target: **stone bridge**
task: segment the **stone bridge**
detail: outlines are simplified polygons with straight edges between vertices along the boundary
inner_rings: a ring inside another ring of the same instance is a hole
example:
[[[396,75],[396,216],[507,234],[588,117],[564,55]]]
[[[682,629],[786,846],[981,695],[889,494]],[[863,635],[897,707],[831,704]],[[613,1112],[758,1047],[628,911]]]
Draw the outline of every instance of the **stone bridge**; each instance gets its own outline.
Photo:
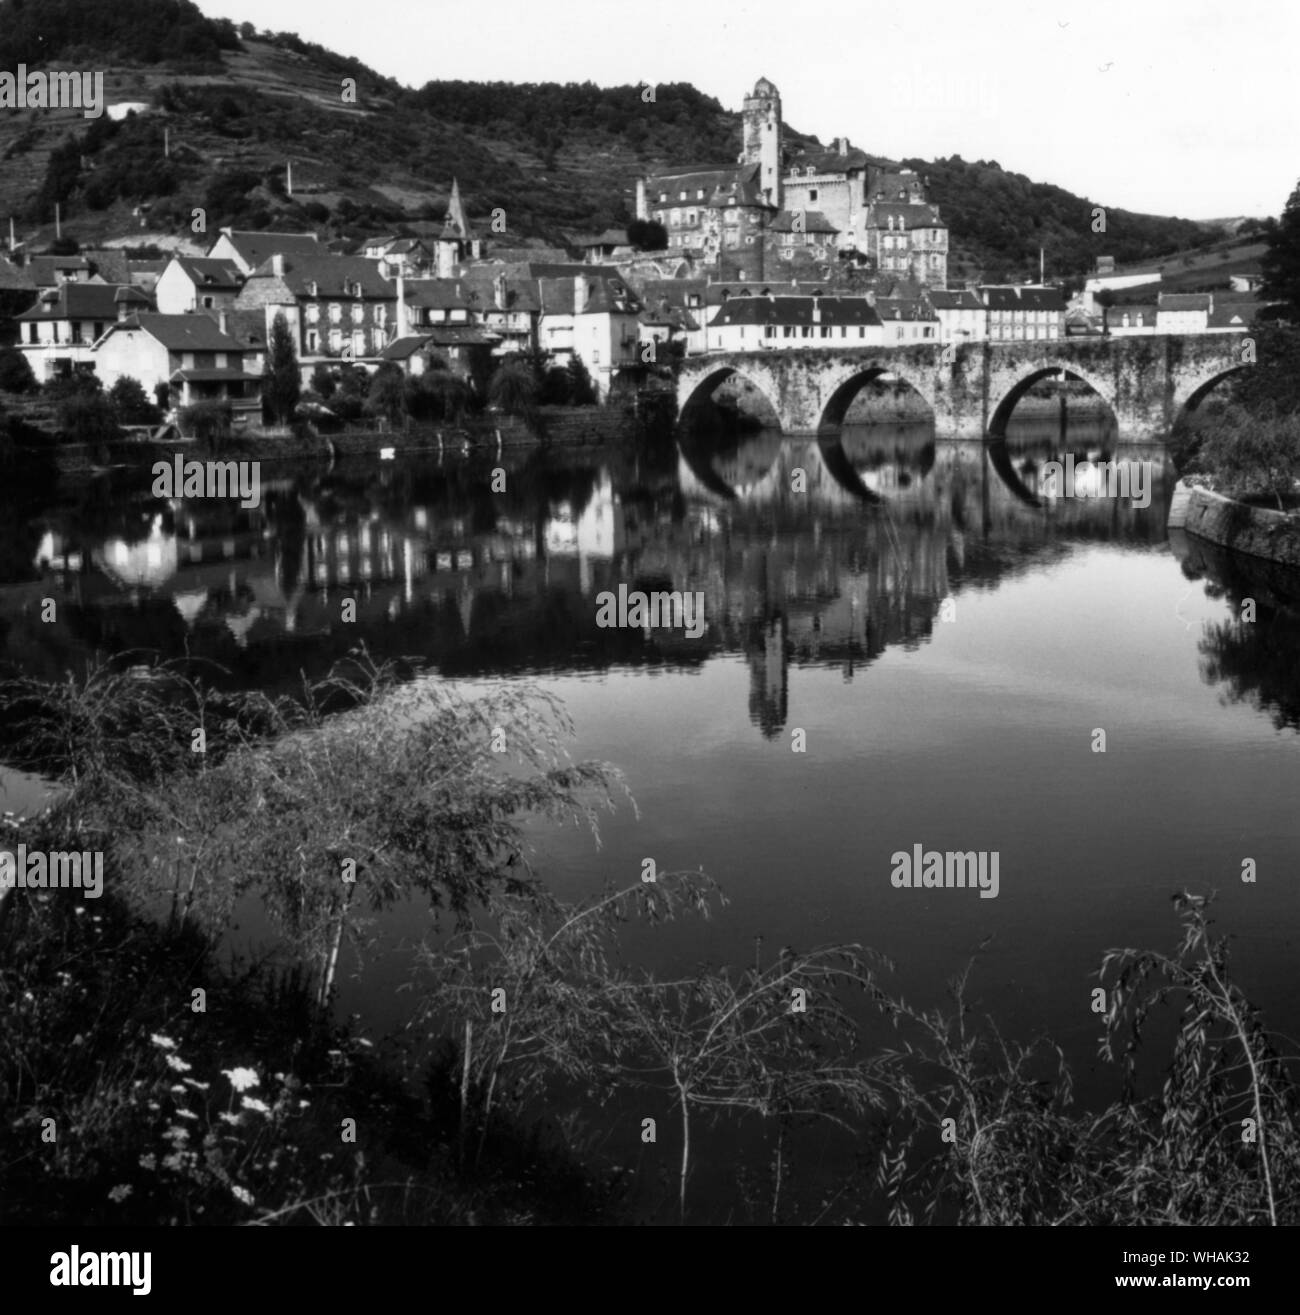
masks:
[[[1025,342],[989,342],[960,345],[921,344],[898,347],[828,348],[713,353],[685,359],[677,382],[679,417],[686,419],[728,378],[740,374],[767,400],[784,433],[807,435],[840,425],[855,395],[869,380],[892,374],[907,383],[930,405],[937,437],[961,439],[999,438],[1019,398],[1038,381],[1062,375],[1083,380],[1110,406],[1122,440],[1158,440],[1222,378],[1247,367],[1249,338],[1236,331],[1188,335],[1146,335]]]

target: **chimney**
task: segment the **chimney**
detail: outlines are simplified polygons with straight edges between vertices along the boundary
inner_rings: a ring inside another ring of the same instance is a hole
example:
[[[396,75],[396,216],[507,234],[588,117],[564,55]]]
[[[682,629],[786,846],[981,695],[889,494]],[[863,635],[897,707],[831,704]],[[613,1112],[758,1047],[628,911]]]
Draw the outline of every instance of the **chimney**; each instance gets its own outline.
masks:
[[[588,296],[588,287],[585,277],[580,274],[574,276],[574,314],[583,314],[586,308]]]
[[[405,276],[399,271],[396,280],[396,334],[399,338],[407,336],[408,328],[407,308],[405,294]]]
[[[125,323],[129,316],[129,305],[126,299],[119,299],[117,303],[117,320],[118,324]]]
[[[493,292],[494,304],[498,310],[505,310],[507,299],[507,284],[504,272],[500,272],[493,278]]]
[[[274,253],[271,258],[272,266],[272,272],[279,277],[283,277],[285,272],[284,257],[282,253]]]
[[[229,335],[229,324],[228,311],[225,309],[220,309],[218,317],[218,321],[220,332],[224,335]]]

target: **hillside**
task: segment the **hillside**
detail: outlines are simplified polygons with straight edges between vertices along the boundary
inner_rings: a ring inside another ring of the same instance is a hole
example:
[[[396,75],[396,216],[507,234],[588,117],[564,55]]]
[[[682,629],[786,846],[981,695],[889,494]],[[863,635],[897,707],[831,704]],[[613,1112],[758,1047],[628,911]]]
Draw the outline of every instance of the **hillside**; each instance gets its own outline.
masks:
[[[105,68],[107,102],[144,102],[148,110],[121,121],[84,119],[78,111],[12,110],[0,116],[0,220],[13,213],[23,237],[36,243],[52,238],[56,203],[68,233],[87,246],[112,235],[190,235],[194,208],[204,209],[208,235],[227,222],[249,227],[314,228],[325,237],[355,238],[406,219],[442,218],[452,177],[458,177],[470,216],[484,225],[499,206],[506,214],[502,242],[559,241],[566,232],[621,226],[631,217],[636,176],[664,165],[734,160],[740,147],[739,117],[688,84],[659,85],[651,102],[634,86],[436,82],[408,89],[353,60],[296,38],[206,19],[188,0],[114,0],[114,5],[89,7],[77,0],[4,0],[0,5],[0,67]],[[1093,202],[986,164],[953,159],[905,162],[923,173],[952,230],[954,276],[966,272],[1001,278],[1036,271],[1041,243],[1053,274],[1083,273],[1103,251],[1129,262],[1210,240],[1199,224],[1111,210],[1105,239],[1089,231]],[[284,195],[285,164],[294,163],[295,196]],[[356,103],[344,102],[343,79],[356,80]],[[821,145],[788,129],[791,145]]]

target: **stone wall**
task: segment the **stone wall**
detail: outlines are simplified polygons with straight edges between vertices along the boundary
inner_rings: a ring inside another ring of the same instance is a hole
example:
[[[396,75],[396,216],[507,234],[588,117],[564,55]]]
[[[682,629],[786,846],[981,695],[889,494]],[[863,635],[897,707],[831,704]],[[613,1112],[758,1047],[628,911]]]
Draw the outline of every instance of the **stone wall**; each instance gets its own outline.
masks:
[[[1300,516],[1249,505],[1226,497],[1209,489],[1180,482],[1174,498],[1169,524],[1171,528],[1183,527],[1186,532],[1228,549],[1300,568]]]

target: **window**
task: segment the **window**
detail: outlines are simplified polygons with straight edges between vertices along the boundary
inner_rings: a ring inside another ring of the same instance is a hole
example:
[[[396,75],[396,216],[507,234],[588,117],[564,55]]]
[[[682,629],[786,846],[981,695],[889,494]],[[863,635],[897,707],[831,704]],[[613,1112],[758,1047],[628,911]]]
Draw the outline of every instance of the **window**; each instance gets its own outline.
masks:
[[[865,337],[865,327],[859,327],[858,334],[860,340]]]
[[[205,296],[202,300],[203,307],[206,309],[212,309],[214,306],[214,298],[210,296]]]
[[[341,305],[338,303],[331,303],[329,307],[329,318],[331,323],[336,324],[340,323],[341,319]]]
[[[319,305],[311,304],[307,307],[306,318],[308,323],[313,324],[317,323],[319,319]]]
[[[95,341],[96,340],[103,336],[105,329],[105,322],[95,322],[93,329]]]
[[[684,201],[687,199],[687,191],[682,189],[679,193],[679,200]]]
[[[808,199],[810,202],[814,202],[818,200],[818,189],[814,188],[810,188],[808,192]]]

